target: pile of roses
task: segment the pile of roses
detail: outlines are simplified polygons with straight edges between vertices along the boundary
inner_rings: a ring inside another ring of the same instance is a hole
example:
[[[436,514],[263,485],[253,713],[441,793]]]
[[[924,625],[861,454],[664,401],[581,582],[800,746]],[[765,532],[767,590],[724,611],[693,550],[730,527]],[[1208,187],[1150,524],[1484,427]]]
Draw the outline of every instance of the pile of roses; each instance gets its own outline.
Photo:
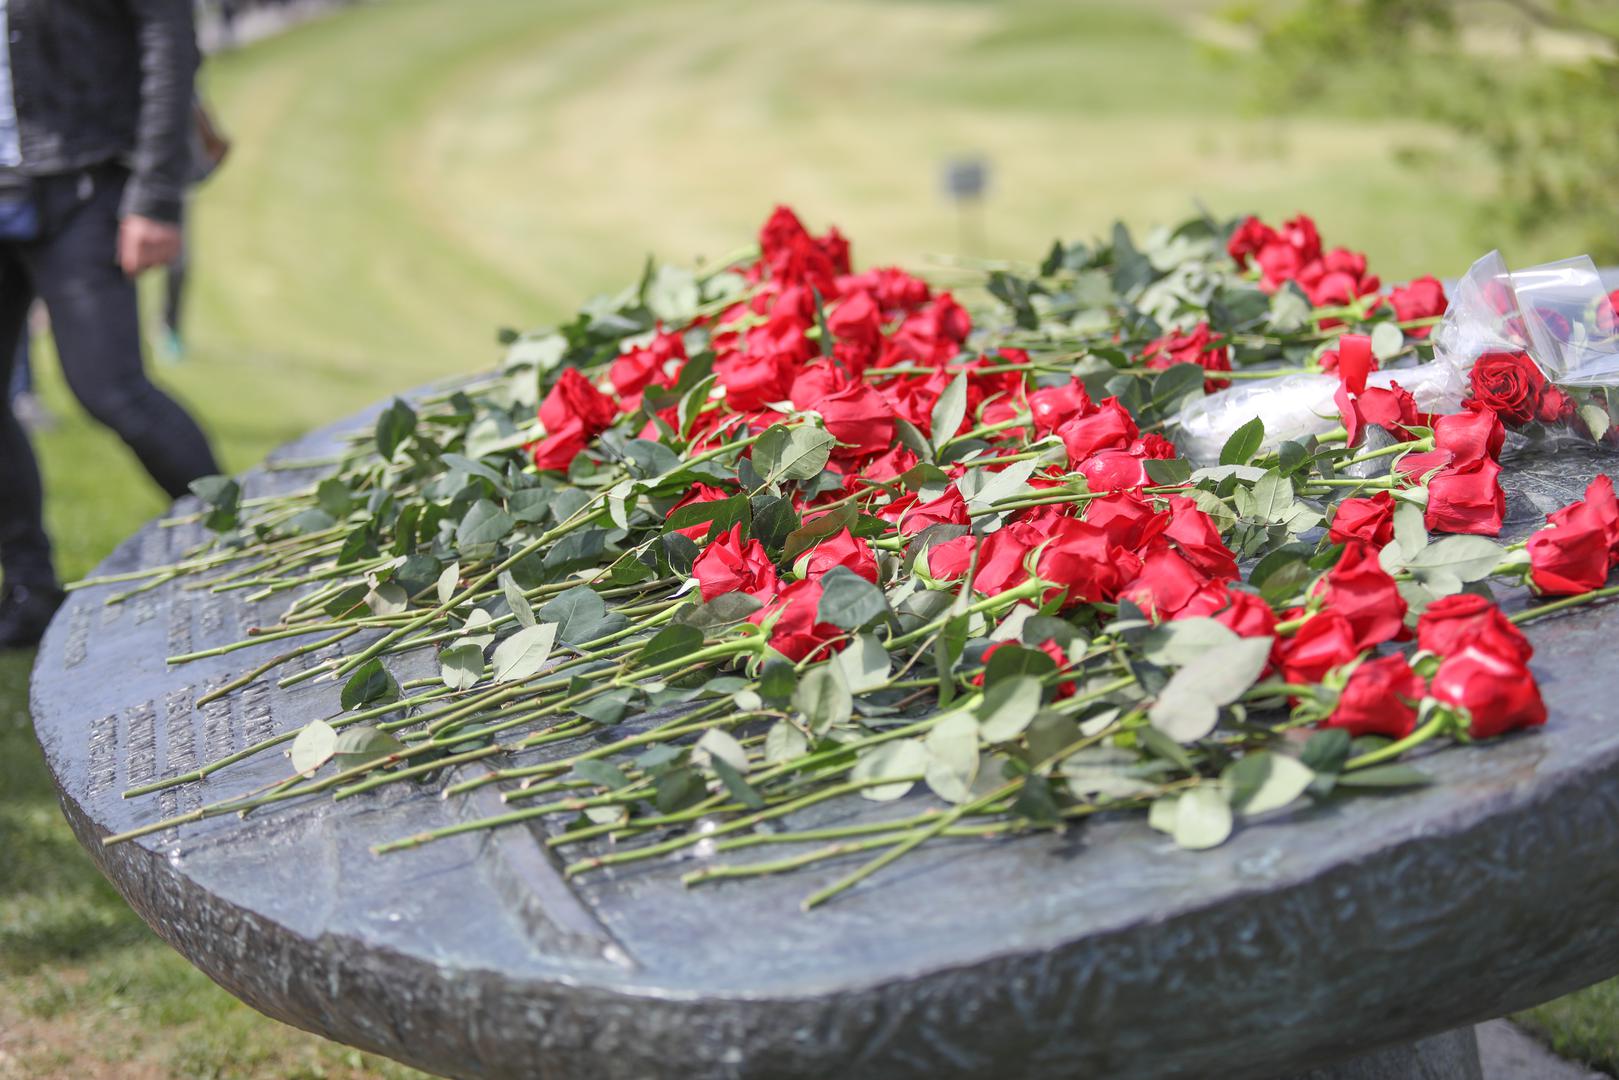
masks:
[[[1336,561],[1296,605],[1277,611],[1247,586],[1217,523],[1185,495],[1153,485],[1144,463],[1176,457],[1174,444],[1158,432],[1145,432],[1115,396],[1094,402],[1083,380],[1037,380],[1022,349],[974,350],[972,318],[953,297],[896,268],[852,273],[847,240],[835,230],[813,237],[790,210],[779,207],[760,231],[758,259],[745,269],[750,295],[695,325],[711,332],[715,389],[703,411],[682,420],[674,406],[642,410],[648,389],[674,387],[688,361],[682,326],[622,352],[597,384],[565,369],[538,410],[547,435],[531,448],[537,468],[564,471],[595,435],[626,417],[646,440],[679,433],[696,453],[732,437],[813,414],[836,441],[818,481],[791,494],[805,525],[849,502],[900,542],[930,532],[924,558],[909,563],[931,588],[969,588],[979,598],[1017,592],[1056,613],[1129,601],[1156,622],[1208,617],[1244,637],[1274,637],[1271,671],[1289,683],[1340,687],[1327,726],[1397,738],[1409,735],[1426,696],[1465,711],[1475,739],[1543,722],[1546,714],[1528,667],[1530,645],[1489,600],[1466,594],[1443,597],[1412,621],[1395,579],[1379,565],[1378,552],[1393,539],[1396,497],[1416,490],[1428,531],[1493,536],[1501,530],[1504,507],[1499,461],[1506,425],[1565,414],[1572,404],[1524,355],[1490,354],[1480,360],[1464,412],[1424,415],[1404,388],[1367,385],[1376,364],[1367,334],[1344,333],[1320,361],[1342,381],[1337,397],[1348,448],[1360,447],[1370,424],[1413,446],[1396,461],[1397,488],[1338,501],[1323,542],[1342,546]],[[822,575],[839,566],[876,585],[891,577],[870,538],[842,527],[784,567],[738,523],[712,538],[702,524],[679,530],[703,545],[690,570],[704,601],[735,593],[760,602],[749,621],[768,629],[772,648],[796,662],[830,655],[847,645],[848,633],[820,618]],[[1229,235],[1229,256],[1271,292],[1292,282],[1319,308],[1386,306],[1397,320],[1430,320],[1445,309],[1445,290],[1430,276],[1377,297],[1380,282],[1359,252],[1323,248],[1314,223],[1302,214],[1276,229],[1250,217]],[[903,423],[936,446],[973,431],[987,439],[990,473],[1008,467],[993,460],[1044,440],[1061,445],[1064,460],[1043,465],[1027,479],[1033,491],[1078,490],[1089,496],[1015,509],[990,530],[979,528],[957,483],[975,462],[940,463],[945,486],[929,494],[908,481],[921,461],[897,434]],[[1529,580],[1541,593],[1564,595],[1600,588],[1619,555],[1619,509],[1605,477],[1528,542]],[[1136,355],[1148,371],[1193,363],[1209,372],[1205,391],[1219,390],[1232,361],[1224,341],[1203,321],[1149,340]],[[958,376],[965,380],[965,407],[953,432],[933,431],[941,396]],[[733,498],[741,486],[696,485],[673,509]],[[1414,638],[1430,677],[1419,675],[1404,652],[1385,650]],[[1043,642],[1061,669],[1068,659]]]

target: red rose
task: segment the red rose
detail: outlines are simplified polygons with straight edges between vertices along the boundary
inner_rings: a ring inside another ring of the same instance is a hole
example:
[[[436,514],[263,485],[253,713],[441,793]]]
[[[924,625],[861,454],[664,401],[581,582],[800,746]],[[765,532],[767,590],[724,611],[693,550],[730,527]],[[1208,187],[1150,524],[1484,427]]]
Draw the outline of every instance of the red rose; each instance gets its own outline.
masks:
[[[890,481],[895,479],[917,465],[919,460],[915,453],[903,445],[895,443],[890,449],[866,462],[861,472],[862,478],[873,481]]]
[[[1543,374],[1526,353],[1491,352],[1479,356],[1470,373],[1471,395],[1463,404],[1469,407],[1478,406],[1495,411],[1505,423],[1515,426],[1526,423],[1535,418],[1546,381]]]
[[[882,314],[878,301],[868,292],[860,290],[845,295],[832,312],[827,316],[827,327],[836,342],[835,355],[857,376],[878,359],[882,345]]]
[[[1114,396],[1102,401],[1095,411],[1087,415],[1077,416],[1061,424],[1056,431],[1068,452],[1071,464],[1076,466],[1103,450],[1125,450],[1139,433],[1133,418]]]
[[[1312,218],[1302,213],[1285,222],[1279,233],[1281,239],[1295,249],[1304,262],[1309,262],[1321,257],[1321,242],[1317,228]]]
[[[1036,433],[1042,436],[1050,433],[1063,423],[1075,417],[1089,413],[1094,407],[1084,386],[1077,378],[1067,384],[1040,389],[1028,395],[1028,402]]]
[[[1388,388],[1370,387],[1353,396],[1344,385],[1334,395],[1346,432],[1346,442],[1352,446],[1359,445],[1362,429],[1369,424],[1378,424],[1398,441],[1411,441],[1416,437],[1407,428],[1421,423],[1421,417],[1411,394],[1395,382]]]
[[[817,579],[834,567],[843,566],[871,582],[876,583],[878,576],[877,562],[871,548],[865,541],[855,538],[849,529],[845,528],[836,534],[817,543],[803,558],[803,577]]]
[[[1499,483],[1500,465],[1486,460],[1464,469],[1445,469],[1429,481],[1425,521],[1429,532],[1461,533],[1493,536],[1499,534],[1505,509],[1504,493]]]
[[[1536,411],[1536,419],[1546,423],[1553,423],[1566,419],[1576,411],[1576,402],[1557,387],[1548,384],[1542,392]]]
[[[1192,500],[1173,495],[1169,500],[1170,522],[1164,534],[1176,547],[1187,561],[1210,577],[1220,579],[1234,579],[1239,576],[1235,556],[1223,542],[1218,528],[1210,517],[1196,506]]]
[[[1290,638],[1277,638],[1275,649],[1278,664],[1286,681],[1292,683],[1317,683],[1331,669],[1349,663],[1361,653],[1355,629],[1347,618],[1331,609],[1324,609],[1309,617]]]
[[[1090,523],[1072,518],[1057,518],[1044,527],[1030,526],[1037,543],[1045,543],[1037,562],[1036,571],[1041,579],[1067,590],[1067,603],[1109,601],[1116,597],[1123,585],[1137,575],[1142,563],[1135,555],[1110,543],[1105,531]]]
[[[559,378],[538,409],[538,417],[549,433],[559,432],[575,419],[587,436],[594,436],[609,427],[618,414],[617,406],[611,398],[597,390],[578,370],[571,368],[564,368]]]
[[[736,524],[728,533],[709,544],[694,560],[692,574],[699,582],[700,596],[706,602],[726,593],[740,593],[768,601],[776,592],[779,584],[776,568],[758,540],[750,539],[744,543],[741,538],[741,524]]]
[[[538,416],[547,431],[546,437],[528,446],[538,470],[566,470],[574,459],[596,435],[607,429],[618,414],[618,408],[611,398],[597,390],[576,368],[566,368],[539,407]]]
[[[953,483],[942,495],[926,502],[916,502],[904,510],[898,521],[898,531],[903,535],[913,535],[932,525],[944,523],[966,525],[970,523],[964,499]]]
[[[1444,597],[1429,604],[1419,617],[1417,631],[1418,646],[1422,649],[1440,656],[1453,655],[1470,646],[1475,646],[1520,662],[1527,662],[1533,654],[1533,647],[1527,639],[1493,602],[1477,594],[1461,593]]]
[[[1305,268],[1298,273],[1298,281],[1304,288],[1312,304],[1317,307],[1343,306],[1376,292],[1380,284],[1378,276],[1368,274],[1365,254],[1338,248],[1325,254],[1319,263]]]
[[[1393,517],[1395,506],[1392,495],[1384,490],[1370,497],[1347,498],[1338,504],[1329,531],[1329,539],[1335,543],[1363,543],[1379,550],[1393,540]]]
[[[931,544],[927,553],[929,574],[937,580],[952,580],[959,577],[967,571],[973,554],[977,549],[977,539],[969,533],[941,543]]]
[[[828,652],[840,651],[848,644],[843,631],[835,625],[818,621],[818,610],[823,590],[817,581],[801,580],[790,583],[771,601],[748,617],[756,625],[763,625],[766,619],[775,616],[769,639],[771,647],[793,661],[801,661],[817,650]]]
[[[1583,502],[1578,502],[1558,512],[1558,520],[1528,538],[1526,549],[1531,561],[1530,579],[1539,592],[1552,595],[1576,595],[1600,588],[1606,581],[1610,564],[1609,531],[1600,511]]]
[[[1240,268],[1247,268],[1249,256],[1254,255],[1266,246],[1279,240],[1277,233],[1254,216],[1249,216],[1231,235],[1227,244],[1227,252]]]
[[[1091,491],[1116,491],[1137,488],[1149,483],[1150,479],[1143,464],[1143,458],[1124,450],[1109,450],[1094,455],[1081,463],[1078,471],[1084,476]]]
[[[1046,538],[1041,530],[1026,523],[1014,523],[1001,528],[984,539],[979,546],[979,564],[972,584],[975,591],[987,596],[997,595],[1027,580],[1026,557],[1031,550]]]
[[[1274,636],[1277,621],[1273,610],[1261,597],[1245,591],[1227,588],[1229,603],[1212,615],[1216,620],[1242,637],[1265,637]]]
[[[1447,300],[1443,285],[1439,280],[1430,276],[1424,276],[1414,280],[1404,287],[1397,287],[1390,290],[1388,300],[1398,321],[1405,322],[1439,316],[1446,312]],[[1420,338],[1428,336],[1432,332],[1433,326],[1424,326],[1406,330],[1407,336]]]
[[[1130,550],[1139,550],[1169,526],[1169,516],[1155,510],[1150,502],[1133,492],[1122,491],[1091,499],[1084,509],[1083,521],[1103,530],[1111,544]]]
[[[1354,544],[1345,548],[1335,567],[1324,576],[1324,599],[1326,609],[1347,619],[1354,632],[1358,651],[1375,646],[1402,633],[1407,606],[1393,579],[1379,564],[1376,554],[1362,545]]]
[[[1052,639],[1047,639],[1035,647],[1052,659],[1060,671],[1070,666],[1069,658],[1059,645]],[[992,644],[984,650],[981,659],[986,668],[993,655],[1003,647],[1019,645],[1012,641],[1001,641]],[[1073,696],[1078,688],[1074,681],[1064,681],[1057,685],[1055,697],[1061,699]],[[983,686],[986,672],[981,672],[972,678],[972,685]]]
[[[1420,702],[1426,689],[1422,679],[1413,672],[1403,655],[1390,656],[1365,660],[1354,669],[1340,694],[1335,710],[1321,726],[1345,729],[1352,737],[1378,735],[1398,740],[1413,732],[1416,721],[1414,704]]]
[[[640,393],[649,385],[669,386],[673,384],[679,365],[687,359],[683,339],[679,333],[659,333],[649,344],[629,350],[618,357],[609,368],[608,377],[620,397],[625,411],[632,411],[640,406]]]
[[[714,365],[716,380],[726,391],[726,403],[734,411],[743,412],[759,409],[776,402],[787,400],[800,364],[799,358],[788,351],[772,351],[761,354],[731,350],[718,357]]]
[[[858,456],[877,453],[889,449],[894,442],[895,414],[891,406],[878,391],[863,383],[851,383],[816,402],[811,406],[821,414],[827,431],[845,445],[838,447],[838,453]]]
[[[1164,620],[1172,619],[1197,598],[1210,579],[1174,550],[1166,546],[1157,546],[1142,558],[1140,574],[1121,594],[1141,607],[1150,617]]]
[[[1201,322],[1189,333],[1171,333],[1153,340],[1145,346],[1142,358],[1147,369],[1160,370],[1184,363],[1196,364],[1210,371],[1231,371],[1230,353],[1222,338],[1212,334],[1208,322]],[[1210,393],[1230,385],[1230,380],[1205,379],[1205,392]]]
[[[1539,726],[1546,722],[1547,712],[1538,687],[1529,669],[1521,662],[1475,646],[1467,646],[1441,663],[1433,678],[1431,692],[1436,699],[1466,710],[1470,718],[1469,734],[1476,739],[1491,738],[1522,727]]]
[[[1433,424],[1435,449],[1451,453],[1451,463],[1458,467],[1463,467],[1483,461],[1497,461],[1505,438],[1505,430],[1496,413],[1490,409],[1475,405],[1460,413],[1438,416]]]
[[[1608,541],[1610,563],[1619,561],[1619,502],[1616,498],[1612,481],[1607,475],[1598,475],[1587,487],[1584,500],[1572,504],[1548,515],[1548,521],[1555,525],[1574,518],[1583,520],[1590,518],[1600,522]]]
[[[1341,386],[1353,394],[1361,394],[1366,388],[1369,373],[1378,369],[1378,363],[1372,351],[1370,335],[1361,334],[1342,334],[1339,339],[1337,350],[1322,354],[1321,366],[1323,371],[1337,373]],[[1332,358],[1329,366],[1328,355]]]

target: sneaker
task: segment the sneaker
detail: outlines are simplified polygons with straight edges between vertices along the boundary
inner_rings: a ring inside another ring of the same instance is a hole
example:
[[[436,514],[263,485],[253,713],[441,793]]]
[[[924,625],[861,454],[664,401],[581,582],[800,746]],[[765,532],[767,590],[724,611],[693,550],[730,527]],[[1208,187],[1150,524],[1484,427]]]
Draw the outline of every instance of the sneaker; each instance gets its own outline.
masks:
[[[14,396],[10,404],[13,414],[24,429],[33,432],[49,431],[56,426],[56,419],[35,393],[25,391]]]
[[[185,357],[185,348],[183,340],[175,329],[166,327],[160,340],[159,357],[166,364],[179,364]]]
[[[19,584],[8,586],[0,596],[0,650],[31,648],[38,644],[53,616],[65,598],[63,591],[53,586],[31,586]]]

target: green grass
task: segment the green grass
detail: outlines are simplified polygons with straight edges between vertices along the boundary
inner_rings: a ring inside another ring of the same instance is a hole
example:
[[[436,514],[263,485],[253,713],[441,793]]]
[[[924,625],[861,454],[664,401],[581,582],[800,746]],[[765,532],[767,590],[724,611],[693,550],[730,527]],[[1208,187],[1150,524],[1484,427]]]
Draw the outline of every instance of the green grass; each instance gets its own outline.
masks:
[[[1243,54],[1216,59],[1200,40],[1216,0],[1033,0],[995,4],[956,0],[686,0],[612,5],[586,0],[382,0],[211,62],[206,84],[237,149],[195,206],[193,311],[188,362],[158,374],[206,420],[228,468],[245,469],[275,445],[396,389],[492,363],[496,327],[537,325],[628,279],[651,250],[677,260],[736,248],[778,200],[794,203],[815,227],[835,221],[853,238],[859,263],[909,262],[958,246],[955,212],[936,194],[939,163],[950,154],[983,153],[993,164],[983,254],[1032,258],[1053,238],[1098,234],[1118,215],[1141,227],[1186,216],[1197,197],[1220,214],[1315,212],[1329,241],[1364,248],[1385,277],[1459,273],[1492,239],[1476,234],[1475,215],[1488,189],[1483,169],[1435,131],[1404,121],[1322,113],[1277,119],[1255,113]],[[93,869],[59,815],[25,716],[28,657],[0,656],[0,1080],[14,1076],[155,1077],[407,1076],[409,1071],[273,1024],[225,995],[153,937]],[[75,410],[47,356],[41,380],[63,423],[38,441],[49,494],[49,520],[64,575],[80,575],[164,504],[117,442]],[[1611,1067],[1619,1061],[1609,986],[1540,1009],[1534,1017],[1560,1049]],[[1560,255],[1551,232],[1510,252],[1519,261]],[[1425,173],[1399,163],[1414,153],[1433,161]]]

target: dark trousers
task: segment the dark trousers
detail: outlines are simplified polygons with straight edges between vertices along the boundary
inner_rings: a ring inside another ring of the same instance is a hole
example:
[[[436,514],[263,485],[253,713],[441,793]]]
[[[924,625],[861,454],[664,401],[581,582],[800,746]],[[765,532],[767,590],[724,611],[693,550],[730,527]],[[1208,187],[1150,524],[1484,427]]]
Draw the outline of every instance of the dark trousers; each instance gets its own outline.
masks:
[[[14,353],[33,297],[40,296],[47,308],[63,374],[69,387],[87,411],[123,439],[160,487],[173,498],[185,493],[191,480],[219,472],[206,438],[191,416],[144,377],[135,287],[116,264],[119,201],[126,173],[112,166],[39,182],[42,230],[38,240],[0,243],[0,387],[9,384]],[[0,408],[0,568],[8,584],[50,585],[56,580],[43,525],[41,479],[27,438],[9,408]]]

